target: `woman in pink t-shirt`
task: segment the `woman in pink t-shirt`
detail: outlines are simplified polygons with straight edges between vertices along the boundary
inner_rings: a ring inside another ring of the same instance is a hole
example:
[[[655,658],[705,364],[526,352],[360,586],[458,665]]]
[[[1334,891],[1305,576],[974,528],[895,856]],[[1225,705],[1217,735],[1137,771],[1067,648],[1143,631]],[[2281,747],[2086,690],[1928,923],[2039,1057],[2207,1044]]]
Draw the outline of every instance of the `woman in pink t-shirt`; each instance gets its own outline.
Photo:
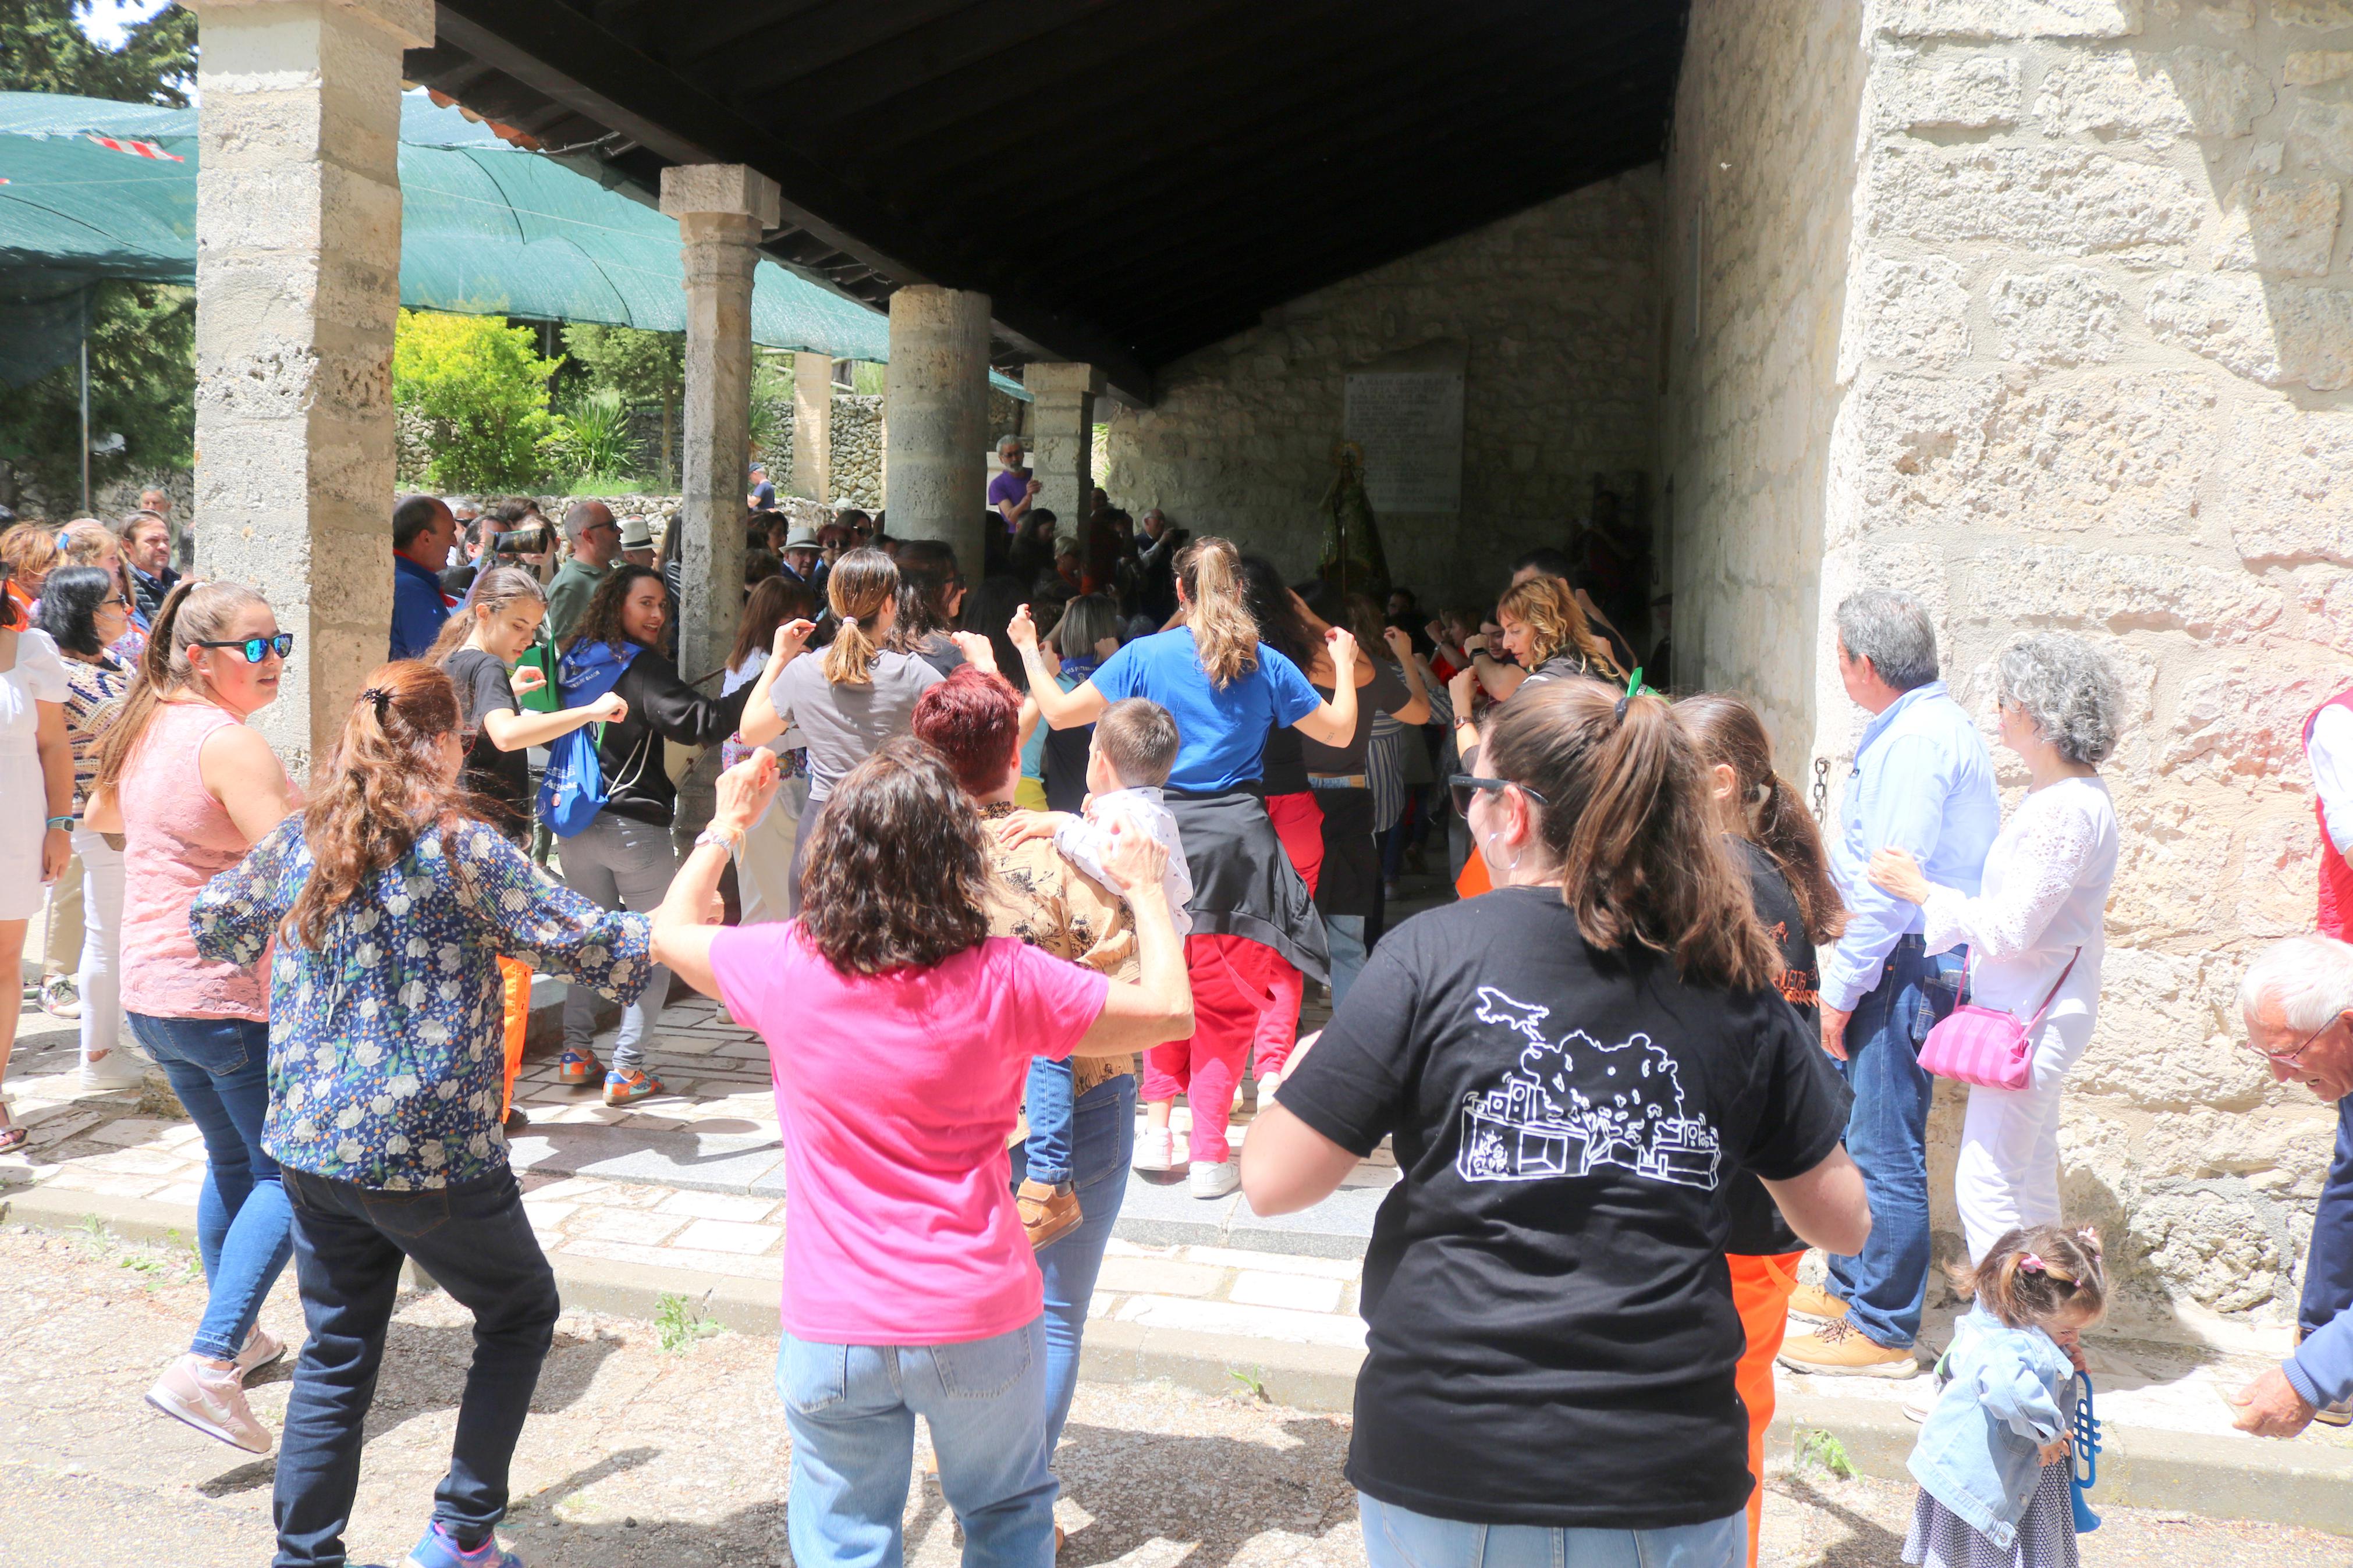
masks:
[[[721,777],[715,814],[653,920],[656,959],[758,1030],[769,1044],[790,1196],[778,1377],[794,1446],[788,1517],[793,1556],[807,1568],[900,1559],[915,1415],[929,1421],[944,1494],[965,1530],[967,1563],[1047,1564],[1051,1559],[1055,1488],[1046,1450],[1046,1357],[1040,1276],[1011,1195],[1007,1149],[1032,1058],[1122,1057],[1192,1032],[1184,956],[1161,886],[1166,852],[1142,837],[1117,836],[1108,870],[1132,905],[1142,980],[1126,985],[987,930],[988,858],[980,816],[943,758],[905,736],[883,745],[840,781],[812,829],[797,921],[724,929],[707,923],[728,855],[775,793],[776,759],[764,749]]]

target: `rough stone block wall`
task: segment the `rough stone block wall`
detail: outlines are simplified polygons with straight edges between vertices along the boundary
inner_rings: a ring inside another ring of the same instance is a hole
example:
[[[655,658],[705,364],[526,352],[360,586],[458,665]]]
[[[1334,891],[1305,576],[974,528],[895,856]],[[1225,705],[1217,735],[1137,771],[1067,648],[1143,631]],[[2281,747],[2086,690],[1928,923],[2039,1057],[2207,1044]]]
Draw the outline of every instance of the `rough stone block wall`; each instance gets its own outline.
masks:
[[[1345,374],[1377,356],[1440,339],[1467,342],[1461,509],[1458,518],[1380,520],[1392,578],[1419,590],[1424,604],[1493,597],[1516,554],[1535,544],[1566,544],[1569,521],[1588,514],[1595,472],[1653,468],[1657,300],[1654,261],[1659,176],[1654,167],[1618,176],[1270,310],[1258,326],[1165,369],[1158,405],[1147,411],[1110,404],[1101,482],[1115,503],[1138,515],[1155,504],[1195,533],[1224,533],[1297,574],[1314,569],[1322,542],[1316,507],[1333,478],[1332,447],[1342,437]]]
[[[881,395],[840,394],[833,399],[830,440],[830,476],[834,494],[828,500],[855,506],[870,511],[885,505],[882,479],[883,426]]]
[[[1841,778],[1862,720],[1838,686],[1830,610],[1853,587],[1880,583],[1918,592],[1940,619],[1947,676],[1990,734],[1990,660],[2020,631],[2059,628],[2093,639],[2116,661],[2132,696],[2127,738],[2105,769],[2124,832],[2098,1033],[2069,1083],[2062,1158],[2067,1213],[2104,1226],[2126,1287],[2121,1319],[2221,1340],[2282,1337],[2332,1139],[2332,1114],[2239,1048],[2233,991],[2247,953],[2265,940],[2311,927],[2316,836],[2298,739],[2305,712],[2346,680],[2353,509],[2337,479],[2353,450],[2353,280],[2340,220],[2344,179],[2353,174],[2353,5],[2325,0],[1876,0],[1848,47],[1866,67],[1827,477],[1810,658],[1767,673],[1777,714],[1813,702],[1813,747]],[[1677,466],[1735,473],[1789,465],[1813,435],[1790,411],[1757,408],[1746,429],[1710,435]],[[1683,559],[1737,559],[1736,519],[1684,514]],[[1932,1129],[1941,1229],[1953,1227],[1947,1191],[1960,1098],[1948,1095]],[[1750,67],[1768,81],[1805,80],[1770,52]],[[1819,329],[1819,317],[1787,315],[1778,325],[1793,341]],[[1784,228],[1781,243],[1802,260],[1816,238]],[[1705,637],[1711,679],[1724,639],[1712,620]],[[1758,124],[1793,111],[1767,102],[1746,111]],[[2014,763],[2003,776],[2012,804],[2025,780]],[[1760,315],[1786,308],[1760,289]]]

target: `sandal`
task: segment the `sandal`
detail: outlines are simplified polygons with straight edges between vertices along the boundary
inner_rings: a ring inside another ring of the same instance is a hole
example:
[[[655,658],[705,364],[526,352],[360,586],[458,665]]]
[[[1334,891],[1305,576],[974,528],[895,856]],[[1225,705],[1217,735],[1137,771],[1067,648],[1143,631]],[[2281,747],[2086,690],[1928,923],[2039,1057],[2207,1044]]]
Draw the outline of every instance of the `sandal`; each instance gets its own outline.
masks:
[[[0,1153],[11,1152],[24,1146],[28,1138],[28,1130],[15,1124],[5,1106],[0,1106]]]

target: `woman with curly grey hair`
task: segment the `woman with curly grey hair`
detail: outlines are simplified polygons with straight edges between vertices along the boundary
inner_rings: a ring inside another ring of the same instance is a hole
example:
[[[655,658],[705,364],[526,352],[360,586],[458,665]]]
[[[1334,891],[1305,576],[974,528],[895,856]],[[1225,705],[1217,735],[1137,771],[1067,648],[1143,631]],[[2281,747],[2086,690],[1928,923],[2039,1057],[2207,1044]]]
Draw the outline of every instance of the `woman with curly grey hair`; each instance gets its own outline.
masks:
[[[2029,1082],[2018,1090],[1971,1088],[1956,1176],[1957,1201],[1973,1264],[2008,1230],[2060,1222],[2057,1138],[2062,1082],[2088,1044],[2094,1025],[2104,950],[2103,914],[2117,858],[2118,822],[2097,768],[2116,745],[2124,704],[2120,682],[2105,656],[2081,638],[2055,633],[2017,638],[1997,660],[1996,690],[2000,740],[2027,765],[2029,792],[2004,823],[1985,861],[1981,892],[1976,898],[1927,881],[1912,858],[1902,849],[1883,849],[1871,861],[1871,880],[1894,895],[1922,906],[1929,952],[1968,945],[1969,999],[2031,1023],[2040,1012]]]

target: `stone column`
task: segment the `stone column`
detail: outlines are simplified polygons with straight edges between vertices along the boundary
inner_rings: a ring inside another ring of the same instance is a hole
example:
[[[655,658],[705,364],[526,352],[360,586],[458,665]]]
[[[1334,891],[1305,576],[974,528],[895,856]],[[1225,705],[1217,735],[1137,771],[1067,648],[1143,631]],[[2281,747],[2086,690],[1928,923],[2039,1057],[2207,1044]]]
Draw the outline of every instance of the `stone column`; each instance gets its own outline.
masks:
[[[900,289],[891,297],[885,410],[886,470],[889,477],[888,532],[896,539],[940,539],[953,544],[967,582],[978,583],[983,575],[990,300],[985,294],[925,285]]]
[[[832,396],[832,359],[810,352],[796,351],[794,357],[794,436],[788,489],[822,503],[831,500],[830,459]]]
[[[297,639],[277,700],[254,721],[298,781],[332,744],[365,676],[386,655],[393,594],[390,530],[395,479],[395,426],[389,374],[398,301],[401,203],[396,158],[403,49],[433,43],[434,0],[196,0],[200,39],[195,514],[206,519],[196,547],[198,576],[250,584],[269,596],[280,626]]]
[[[687,300],[681,515],[679,667],[689,680],[719,668],[733,642],[741,611],[752,361],[751,307],[758,240],[779,222],[779,189],[773,181],[744,165],[670,166],[661,172],[660,208],[681,224]],[[718,752],[714,746],[681,783],[675,830],[690,837],[710,819]]]
[[[1042,485],[1036,502],[1056,513],[1059,532],[1078,535],[1083,552],[1091,546],[1085,525],[1094,482],[1092,471],[1092,432],[1094,400],[1103,392],[1103,377],[1088,364],[1067,363],[1032,363],[1024,371],[1024,383],[1032,395],[1029,454],[1033,475]],[[1092,573],[1099,564],[1089,558],[1084,564]]]

